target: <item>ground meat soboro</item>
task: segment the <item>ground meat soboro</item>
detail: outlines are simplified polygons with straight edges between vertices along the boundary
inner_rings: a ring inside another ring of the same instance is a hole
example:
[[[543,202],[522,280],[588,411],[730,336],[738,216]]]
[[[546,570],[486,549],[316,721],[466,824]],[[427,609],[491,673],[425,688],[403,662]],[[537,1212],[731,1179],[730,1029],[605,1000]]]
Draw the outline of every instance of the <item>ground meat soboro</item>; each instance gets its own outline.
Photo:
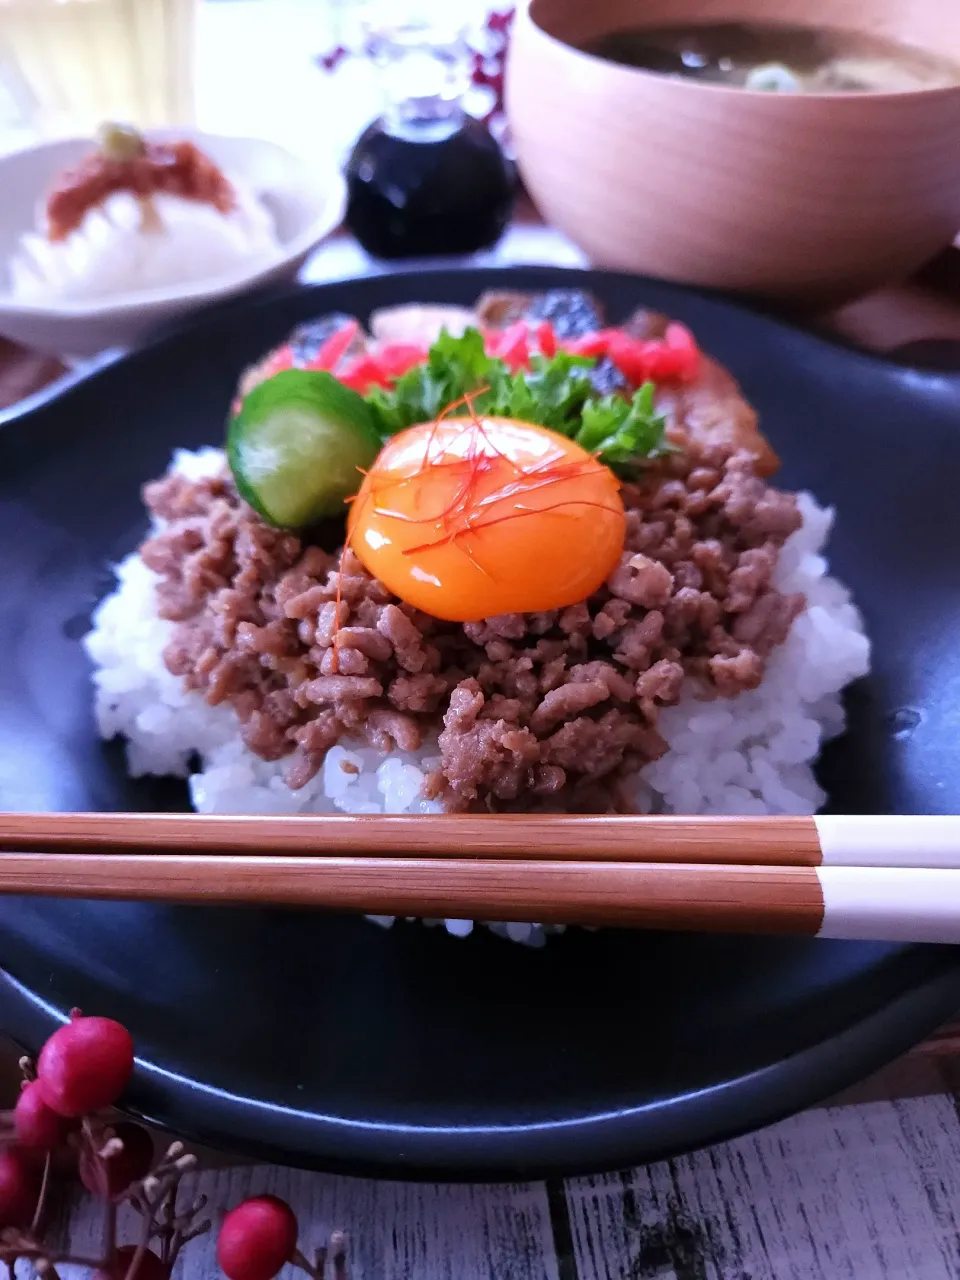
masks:
[[[695,681],[703,697],[729,697],[760,684],[771,649],[782,642],[804,601],[771,585],[781,544],[801,523],[794,496],[774,489],[757,473],[754,455],[694,443],[639,485],[626,486],[627,530],[622,560],[603,588],[583,603],[550,613],[506,615],[460,624],[439,621],[402,604],[369,576],[349,549],[341,558],[267,525],[237,495],[228,475],[194,482],[176,474],[146,486],[144,500],[166,527],[141,548],[144,562],[159,575],[160,612],[177,624],[164,658],[169,669],[211,703],[229,702],[237,712],[246,746],[267,760],[289,757],[288,782],[300,787],[317,771],[328,748],[340,739],[359,739],[382,749],[415,750],[436,734],[440,761],[427,786],[452,808],[557,808],[586,811],[617,809],[622,776],[661,755],[666,746],[657,729],[660,708],[676,701],[685,680]]]

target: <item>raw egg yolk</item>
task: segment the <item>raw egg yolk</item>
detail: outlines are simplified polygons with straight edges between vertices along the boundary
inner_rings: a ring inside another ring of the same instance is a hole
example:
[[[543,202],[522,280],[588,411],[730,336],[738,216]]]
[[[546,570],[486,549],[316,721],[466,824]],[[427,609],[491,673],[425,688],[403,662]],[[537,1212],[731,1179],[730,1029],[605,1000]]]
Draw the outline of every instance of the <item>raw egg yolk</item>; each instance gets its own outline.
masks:
[[[625,517],[617,479],[609,469],[574,442],[546,428],[506,418],[450,418],[409,428],[390,439],[365,477],[348,517],[348,543],[369,572],[402,600],[435,617],[451,621],[471,621],[511,612],[529,613],[557,609],[584,600],[601,585],[617,565],[623,549]]]

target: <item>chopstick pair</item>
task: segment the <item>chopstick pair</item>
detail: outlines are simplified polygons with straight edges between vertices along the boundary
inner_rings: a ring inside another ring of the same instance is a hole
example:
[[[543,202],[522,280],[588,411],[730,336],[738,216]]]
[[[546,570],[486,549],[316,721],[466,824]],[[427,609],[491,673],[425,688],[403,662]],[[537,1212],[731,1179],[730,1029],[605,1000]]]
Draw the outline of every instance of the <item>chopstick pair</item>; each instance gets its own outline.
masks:
[[[960,943],[960,817],[693,818],[526,815],[504,816],[243,817],[158,814],[0,814],[0,892],[74,897],[300,905],[375,914],[803,935]]]

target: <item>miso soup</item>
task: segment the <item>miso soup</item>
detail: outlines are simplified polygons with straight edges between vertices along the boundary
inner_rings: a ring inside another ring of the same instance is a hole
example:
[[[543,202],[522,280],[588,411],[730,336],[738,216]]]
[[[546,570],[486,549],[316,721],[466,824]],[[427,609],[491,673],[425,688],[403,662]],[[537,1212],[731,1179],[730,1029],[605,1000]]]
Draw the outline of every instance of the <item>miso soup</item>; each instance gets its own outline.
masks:
[[[602,36],[585,47],[585,51],[617,63],[677,77],[771,92],[850,93],[893,92],[960,84],[960,63],[878,36],[831,28],[802,26],[773,22],[727,22],[623,29]]]

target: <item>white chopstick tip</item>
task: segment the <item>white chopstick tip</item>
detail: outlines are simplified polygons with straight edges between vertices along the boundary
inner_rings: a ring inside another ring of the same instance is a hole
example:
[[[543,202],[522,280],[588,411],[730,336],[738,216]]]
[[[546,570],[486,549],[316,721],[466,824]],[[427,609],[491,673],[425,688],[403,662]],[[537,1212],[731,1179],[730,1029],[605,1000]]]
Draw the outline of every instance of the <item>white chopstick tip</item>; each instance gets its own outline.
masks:
[[[823,891],[824,907],[823,920],[817,936],[827,938],[922,943],[960,943],[960,870],[917,868],[822,866],[816,870]]]
[[[822,852],[823,866],[960,869],[960,815],[866,815],[818,815],[814,819]]]

